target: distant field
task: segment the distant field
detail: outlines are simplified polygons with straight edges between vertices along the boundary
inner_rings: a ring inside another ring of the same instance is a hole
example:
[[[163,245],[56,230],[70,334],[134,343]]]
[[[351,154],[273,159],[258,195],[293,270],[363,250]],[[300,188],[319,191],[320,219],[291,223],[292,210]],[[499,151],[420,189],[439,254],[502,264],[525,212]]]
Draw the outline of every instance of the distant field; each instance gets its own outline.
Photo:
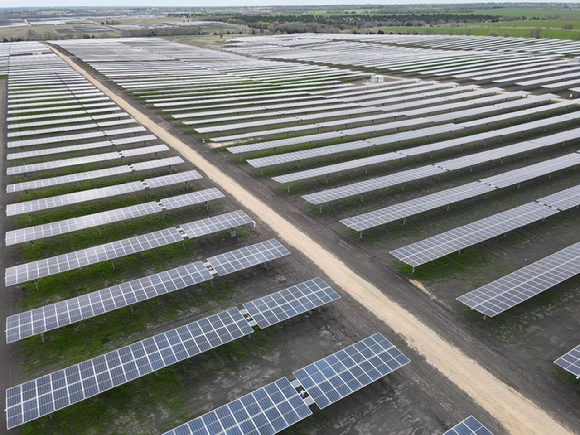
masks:
[[[568,24],[573,26],[574,29],[580,29],[580,20],[518,20],[514,21],[495,23],[485,23],[492,27],[503,27],[507,28],[512,27],[537,28],[549,28],[562,29],[563,26]]]
[[[491,27],[491,24],[485,24],[490,27],[380,27],[386,33],[405,33],[428,34],[466,35],[487,36],[530,37],[531,28],[519,28],[497,27]],[[556,29],[541,29],[541,37],[545,38],[562,39],[568,39],[575,40],[580,37],[580,31],[576,30],[565,30],[554,28]],[[376,32],[378,29],[372,29]]]
[[[513,16],[517,17],[522,16],[543,18],[556,16],[558,15],[564,18],[575,19],[580,19],[580,9],[573,10],[561,9],[553,9],[535,8],[521,7],[519,8],[501,8],[479,9],[472,10],[474,14],[487,14],[494,15]]]

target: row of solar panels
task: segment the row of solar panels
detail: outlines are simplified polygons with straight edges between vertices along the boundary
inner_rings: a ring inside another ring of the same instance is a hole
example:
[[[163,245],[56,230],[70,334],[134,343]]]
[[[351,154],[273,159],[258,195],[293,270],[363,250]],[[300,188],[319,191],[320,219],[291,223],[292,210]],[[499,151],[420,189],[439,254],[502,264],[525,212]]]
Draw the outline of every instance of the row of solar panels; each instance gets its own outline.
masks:
[[[147,189],[151,189],[192,181],[201,178],[201,175],[195,170],[160,176],[143,180],[120,184],[78,192],[64,194],[56,196],[16,203],[8,204],[6,208],[6,215],[11,216],[40,211],[93,200],[103,198],[107,198],[115,196],[139,191]]]
[[[92,247],[7,268],[5,274],[5,286],[15,285],[91,265],[170,244],[184,241],[184,237],[193,238],[233,228],[244,224],[255,223],[243,211],[239,210],[196,221],[182,224],[177,227],[172,227]],[[223,195],[218,189],[212,188],[197,193],[197,202],[206,202],[223,197]]]
[[[227,310],[140,341],[78,364],[8,389],[6,393],[7,407],[7,421],[9,429],[48,414],[145,375],[252,333],[252,323],[264,328],[300,314],[337,299],[339,295],[320,278],[317,278],[250,302],[244,305],[244,311],[234,308]]]

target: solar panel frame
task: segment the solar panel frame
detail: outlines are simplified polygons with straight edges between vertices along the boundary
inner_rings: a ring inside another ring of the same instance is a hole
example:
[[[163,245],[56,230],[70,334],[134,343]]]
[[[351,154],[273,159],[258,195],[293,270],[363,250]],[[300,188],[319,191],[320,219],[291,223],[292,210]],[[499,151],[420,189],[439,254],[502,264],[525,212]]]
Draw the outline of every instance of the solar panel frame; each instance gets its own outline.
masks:
[[[6,232],[5,239],[6,246],[10,246],[18,243],[22,243],[72,232],[101,225],[117,222],[164,211],[156,201],[149,202],[92,214],[74,218],[39,225]]]
[[[144,182],[149,188],[155,188],[175,184],[182,182],[186,182],[195,180],[203,178],[198,171],[194,170],[187,171],[158,177],[155,178],[145,179]]]
[[[6,215],[10,216],[39,211],[93,200],[103,198],[144,190],[145,186],[142,182],[136,181],[133,182],[92,189],[87,191],[77,192],[22,202],[10,204],[6,205]]]
[[[402,219],[460,201],[488,193],[496,189],[495,187],[476,181],[474,182],[437,192],[383,208],[340,220],[342,224],[356,231],[362,231]]]
[[[211,200],[223,198],[226,196],[216,188],[211,188],[200,191],[191,192],[184,194],[167,198],[164,198],[159,201],[161,206],[166,210],[170,210],[187,206],[206,202]]]

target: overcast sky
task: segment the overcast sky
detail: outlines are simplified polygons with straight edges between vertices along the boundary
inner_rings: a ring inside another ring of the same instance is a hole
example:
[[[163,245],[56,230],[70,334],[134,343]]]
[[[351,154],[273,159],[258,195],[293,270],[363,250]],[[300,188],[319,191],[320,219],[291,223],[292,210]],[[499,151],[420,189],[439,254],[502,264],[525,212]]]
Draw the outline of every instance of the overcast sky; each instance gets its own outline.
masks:
[[[20,2],[16,0],[0,0],[0,7],[47,7],[70,6],[98,6],[102,7],[119,6],[130,6],[153,7],[157,6],[172,7],[170,6],[181,7],[236,6],[257,6],[280,5],[329,5],[333,4],[342,5],[359,4],[364,5],[368,5],[369,3],[386,5],[393,4],[419,4],[434,3],[438,4],[461,3],[482,3],[482,0],[464,0],[460,1],[442,0],[434,0],[430,1],[420,0],[373,1],[339,0],[244,0],[240,1],[230,0],[25,0]],[[569,1],[563,0],[559,0],[559,3],[577,3],[578,0]],[[532,2],[539,3],[542,1],[526,0],[526,2]]]

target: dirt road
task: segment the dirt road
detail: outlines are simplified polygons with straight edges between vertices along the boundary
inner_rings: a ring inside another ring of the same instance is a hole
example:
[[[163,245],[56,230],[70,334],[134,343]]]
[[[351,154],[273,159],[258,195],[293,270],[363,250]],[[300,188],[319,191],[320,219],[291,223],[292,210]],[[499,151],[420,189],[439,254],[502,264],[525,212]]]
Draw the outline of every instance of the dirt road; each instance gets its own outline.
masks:
[[[250,212],[258,216],[276,232],[282,240],[308,258],[364,307],[396,332],[430,364],[466,393],[479,405],[499,421],[511,434],[569,434],[573,433],[534,403],[500,380],[474,360],[440,336],[407,310],[384,295],[381,290],[365,279],[298,228],[240,185],[232,178],[176,137],[169,133],[124,99],[114,93],[67,57],[53,50],[73,68],[89,80],[138,121],[192,163],[221,189],[234,197]]]

